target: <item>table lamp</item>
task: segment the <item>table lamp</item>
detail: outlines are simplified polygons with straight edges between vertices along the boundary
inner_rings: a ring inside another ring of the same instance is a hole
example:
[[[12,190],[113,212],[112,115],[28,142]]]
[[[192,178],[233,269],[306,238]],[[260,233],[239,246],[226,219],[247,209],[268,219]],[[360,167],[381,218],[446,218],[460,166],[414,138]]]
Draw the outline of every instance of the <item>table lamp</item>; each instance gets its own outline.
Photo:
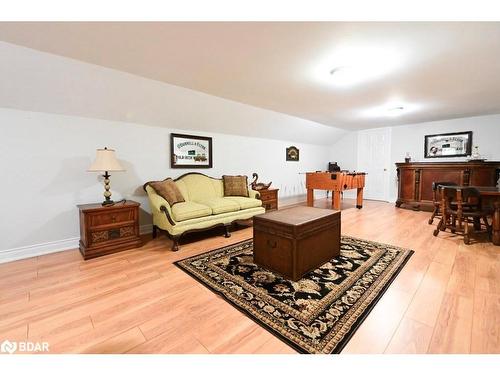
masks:
[[[91,165],[88,170],[90,172],[104,172],[103,176],[104,178],[104,186],[105,190],[103,194],[105,199],[102,203],[103,206],[115,203],[111,199],[112,194],[110,190],[110,176],[108,172],[121,171],[125,171],[117,160],[115,156],[115,150],[109,149],[106,147],[103,149],[97,149],[96,159]]]

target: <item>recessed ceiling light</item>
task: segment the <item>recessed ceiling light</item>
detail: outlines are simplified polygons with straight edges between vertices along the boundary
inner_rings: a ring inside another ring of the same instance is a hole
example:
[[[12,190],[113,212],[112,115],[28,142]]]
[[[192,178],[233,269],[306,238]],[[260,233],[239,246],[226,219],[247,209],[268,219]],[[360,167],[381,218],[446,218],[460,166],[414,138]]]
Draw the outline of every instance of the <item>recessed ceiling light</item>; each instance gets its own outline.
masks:
[[[403,113],[405,108],[402,106],[395,106],[397,107],[392,107],[387,110],[389,114],[389,115],[396,116],[401,114]]]
[[[415,103],[410,103],[398,104],[402,102],[396,104],[392,101],[387,104],[363,110],[360,114],[364,117],[380,118],[385,117],[395,117],[405,115],[416,110],[420,108],[420,105],[416,105]]]
[[[341,72],[346,70],[346,67],[344,66],[338,66],[340,67],[333,68],[330,72],[331,75],[336,74],[343,73]]]
[[[340,66],[334,68],[330,70],[330,74],[332,77],[332,84],[339,86],[347,86],[359,83],[360,79],[364,76],[362,75],[360,69],[352,66]]]

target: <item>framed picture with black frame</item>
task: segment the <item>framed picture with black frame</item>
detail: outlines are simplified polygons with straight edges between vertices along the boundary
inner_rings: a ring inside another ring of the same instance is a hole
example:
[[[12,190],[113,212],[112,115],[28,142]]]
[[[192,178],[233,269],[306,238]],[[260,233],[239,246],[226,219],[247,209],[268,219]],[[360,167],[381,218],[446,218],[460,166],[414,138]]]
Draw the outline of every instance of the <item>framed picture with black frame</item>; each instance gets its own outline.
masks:
[[[447,133],[431,135],[426,135],[424,139],[424,158],[431,158],[460,157],[470,156],[472,151],[472,131],[463,132]]]
[[[183,168],[187,169],[194,168],[213,168],[212,147],[212,138],[210,137],[171,133],[170,142],[171,140],[171,168]]]
[[[300,153],[298,148],[294,146],[289,146],[291,147],[286,148],[286,161],[299,161],[299,157]]]

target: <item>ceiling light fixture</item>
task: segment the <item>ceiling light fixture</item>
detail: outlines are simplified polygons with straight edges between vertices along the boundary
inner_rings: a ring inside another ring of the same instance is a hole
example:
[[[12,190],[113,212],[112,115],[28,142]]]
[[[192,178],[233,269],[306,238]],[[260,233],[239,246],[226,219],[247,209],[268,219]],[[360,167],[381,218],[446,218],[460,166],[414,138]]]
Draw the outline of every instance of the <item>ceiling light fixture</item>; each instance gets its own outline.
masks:
[[[384,105],[383,105],[370,108],[363,111],[359,114],[363,117],[372,118],[395,117],[405,115],[419,109],[421,106],[414,103],[407,103],[401,104],[401,100],[392,100]]]
[[[364,75],[361,74],[359,67],[358,69],[354,66],[339,66],[334,68],[329,72],[332,77],[332,81],[335,85],[340,86],[347,86],[358,83],[359,79]]]
[[[401,115],[404,111],[405,108],[402,106],[395,106],[397,107],[392,107],[387,110],[388,114],[391,116],[396,116]]]
[[[403,55],[404,51],[391,47],[378,45],[377,47],[360,45],[355,47],[351,46],[340,46],[312,67],[311,74],[316,81],[335,87],[352,87],[359,84],[379,79],[397,70],[402,67],[405,59]]]

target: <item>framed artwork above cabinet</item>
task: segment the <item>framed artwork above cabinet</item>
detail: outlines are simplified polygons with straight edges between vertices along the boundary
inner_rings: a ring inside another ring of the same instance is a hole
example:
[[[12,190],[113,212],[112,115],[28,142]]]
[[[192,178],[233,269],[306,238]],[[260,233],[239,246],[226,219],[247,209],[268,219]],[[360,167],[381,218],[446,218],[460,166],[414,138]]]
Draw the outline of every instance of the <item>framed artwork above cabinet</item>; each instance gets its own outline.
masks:
[[[470,156],[472,149],[472,131],[465,132],[461,132],[427,135],[424,138],[424,157],[427,158],[461,157]]]

